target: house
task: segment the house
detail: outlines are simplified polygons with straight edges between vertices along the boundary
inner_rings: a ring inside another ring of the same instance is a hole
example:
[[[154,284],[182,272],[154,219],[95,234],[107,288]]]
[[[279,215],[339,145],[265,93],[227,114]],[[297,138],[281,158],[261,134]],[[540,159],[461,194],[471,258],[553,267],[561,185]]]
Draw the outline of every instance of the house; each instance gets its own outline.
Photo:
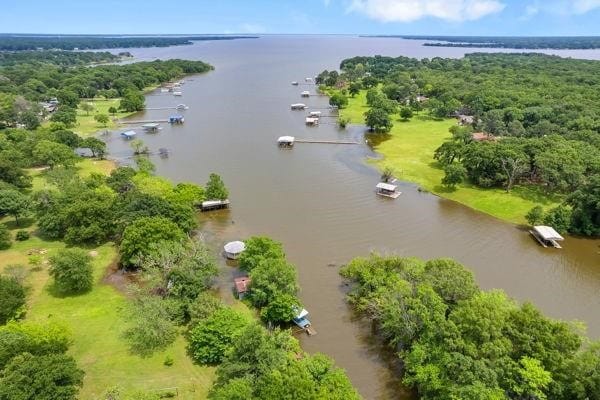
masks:
[[[251,282],[251,279],[247,276],[243,276],[234,279],[234,287],[236,295],[240,301],[249,291],[250,286]]]
[[[497,139],[496,137],[490,134],[483,132],[474,132],[472,135],[472,140],[475,141],[479,142],[488,141],[496,141]]]

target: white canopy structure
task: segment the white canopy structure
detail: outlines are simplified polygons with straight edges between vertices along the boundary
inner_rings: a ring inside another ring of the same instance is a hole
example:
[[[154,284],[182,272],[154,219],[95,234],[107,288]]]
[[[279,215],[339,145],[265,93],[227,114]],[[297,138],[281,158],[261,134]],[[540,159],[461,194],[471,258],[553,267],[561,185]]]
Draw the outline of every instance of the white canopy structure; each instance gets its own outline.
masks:
[[[291,107],[292,110],[303,110],[307,108],[307,106],[303,103],[294,103],[296,104],[292,104]]]
[[[233,241],[226,244],[225,243],[224,249],[226,257],[230,259],[234,259],[238,258],[241,253],[245,250],[245,246],[244,242],[240,241]]]
[[[381,182],[376,185],[376,188],[380,190],[384,190],[388,191],[393,192],[397,189],[397,186],[395,185],[390,184],[382,182]]]
[[[301,94],[302,97],[308,97],[310,96],[310,92],[308,91],[302,91]]]
[[[295,137],[291,136],[280,136],[277,141],[279,146],[282,147],[291,147],[294,145]]]
[[[534,226],[533,229],[545,240],[564,240],[564,239],[554,228],[547,226]]]
[[[305,125],[318,125],[319,123],[319,118],[317,117],[306,117],[305,123],[307,124]]]
[[[322,114],[322,112],[320,111],[310,111],[309,114],[310,117],[320,117]]]

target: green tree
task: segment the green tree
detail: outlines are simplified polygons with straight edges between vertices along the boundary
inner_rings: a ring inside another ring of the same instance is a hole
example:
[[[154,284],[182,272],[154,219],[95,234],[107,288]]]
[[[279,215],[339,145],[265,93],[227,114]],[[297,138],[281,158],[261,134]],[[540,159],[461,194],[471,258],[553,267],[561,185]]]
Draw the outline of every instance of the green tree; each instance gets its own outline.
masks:
[[[541,223],[544,217],[544,212],[542,207],[538,205],[534,207],[527,213],[525,217],[528,223],[533,226],[538,225]]]
[[[17,317],[25,305],[26,299],[26,290],[16,278],[0,275],[0,325],[6,324],[11,319]]]
[[[331,96],[329,100],[329,104],[334,107],[341,109],[345,108],[348,104],[348,98],[344,95],[342,93],[336,92]]]
[[[9,230],[5,224],[0,224],[0,250],[5,250],[11,247],[12,243],[10,231]]]
[[[271,259],[285,259],[285,254],[281,243],[265,236],[254,236],[245,240],[245,249],[240,256],[239,261],[240,268],[246,271],[250,272],[264,260]]]
[[[54,286],[57,291],[62,294],[79,294],[90,290],[93,285],[93,268],[91,262],[91,257],[82,249],[71,248],[59,250],[56,255],[50,256],[50,265],[49,273],[54,279]]]
[[[206,199],[211,200],[224,200],[228,198],[229,193],[222,180],[220,176],[214,173],[211,173],[208,181],[205,187],[205,195]]]
[[[39,164],[48,166],[51,168],[61,165],[66,167],[70,167],[74,165],[77,159],[77,158],[72,149],[67,146],[66,145],[46,140],[41,140],[33,149],[32,155],[35,161]]]
[[[247,318],[243,315],[230,308],[223,308],[216,311],[214,314],[192,329],[190,333],[190,351],[193,358],[198,362],[204,364],[218,364],[232,347],[236,339],[248,323]]]
[[[130,89],[125,92],[120,102],[119,108],[127,112],[131,112],[142,111],[145,106],[145,99],[142,93],[138,90],[134,90]]]
[[[13,216],[17,225],[19,225],[19,217],[27,215],[31,207],[31,202],[30,197],[16,190],[10,189],[0,190],[0,214],[5,214]]]
[[[359,94],[361,89],[362,89],[362,84],[361,86],[360,82],[355,81],[350,83],[348,90],[351,96],[351,97],[355,97],[355,95]]]
[[[465,180],[466,176],[466,169],[462,164],[458,163],[452,163],[444,166],[444,176],[441,181],[442,184],[450,188],[454,188]]]
[[[79,390],[83,383],[84,372],[78,368],[74,359],[70,356],[63,354],[54,354],[35,356],[28,353],[24,353],[13,358],[6,366],[0,375],[0,400],[27,400],[31,399],[42,400],[77,400]]]
[[[130,325],[124,333],[124,337],[129,344],[131,351],[144,357],[148,357],[157,351],[164,349],[174,341],[177,335],[177,331],[176,327],[172,321],[167,304],[160,297],[149,295],[137,295],[127,314],[128,319],[130,319]]]
[[[112,106],[108,108],[108,112],[114,117],[117,113],[118,111],[116,107]]]
[[[208,398],[210,400],[245,400],[255,398],[253,395],[253,391],[254,383],[248,378],[233,378],[225,384],[217,387],[213,387],[209,393]]]
[[[375,108],[370,108],[365,114],[365,124],[373,131],[380,133],[387,133],[392,129],[393,125],[390,115],[382,108],[377,107]]]
[[[577,189],[576,191],[569,195],[566,201],[572,208],[572,219],[569,230],[574,233],[592,236],[600,236],[600,176],[592,176],[588,182]]]
[[[298,290],[297,275],[296,269],[289,263],[283,259],[264,259],[249,273],[252,280],[250,291],[250,299],[254,306],[259,307],[264,307],[282,295],[290,295],[295,296]]]
[[[104,127],[106,127],[108,124],[110,120],[108,115],[106,114],[96,114],[94,117],[95,120]]]
[[[411,108],[409,107],[402,107],[400,110],[400,117],[404,120],[406,121],[413,117],[413,112]]]
[[[274,299],[265,307],[261,311],[261,318],[268,322],[273,323],[290,322],[296,315],[298,309],[301,309],[301,305],[299,300],[296,296],[288,294],[283,294],[279,295],[276,295]]]
[[[185,236],[184,232],[172,221],[163,217],[143,217],[134,221],[124,230],[120,244],[121,262],[125,267],[133,267],[138,266],[143,257],[151,253],[152,249],[149,248],[149,244],[159,245],[165,243],[179,243],[184,240]]]
[[[572,212],[568,207],[561,205],[548,211],[544,216],[543,223],[552,227],[559,232],[562,233],[568,232],[571,226]]]
[[[69,108],[70,107],[61,106],[58,110],[53,113],[50,119],[53,122],[58,122],[63,123],[65,127],[72,127],[76,124],[77,120],[77,115],[75,109]]]
[[[90,103],[86,102],[79,104],[79,108],[82,110],[89,116],[90,112],[94,111],[95,107]],[[96,120],[96,115],[95,118]]]
[[[81,147],[89,148],[93,156],[102,159],[104,159],[106,152],[106,143],[98,138],[93,137],[89,137],[84,139],[81,143]]]

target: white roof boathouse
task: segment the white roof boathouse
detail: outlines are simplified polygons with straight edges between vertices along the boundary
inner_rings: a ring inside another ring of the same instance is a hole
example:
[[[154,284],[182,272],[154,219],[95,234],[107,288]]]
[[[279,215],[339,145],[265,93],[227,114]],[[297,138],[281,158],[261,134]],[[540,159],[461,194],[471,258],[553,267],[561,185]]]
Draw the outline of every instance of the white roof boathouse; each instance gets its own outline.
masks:
[[[245,245],[244,242],[240,241],[233,241],[226,244],[225,243],[224,250],[224,254],[227,259],[233,260],[237,259],[240,255],[245,249]]]
[[[322,113],[321,111],[310,111],[309,113],[309,117],[314,117],[318,118],[321,117]]]
[[[381,196],[387,197],[395,199],[401,195],[401,194],[402,193],[397,191],[397,186],[395,185],[383,182],[381,182],[376,185],[376,193]]]
[[[302,97],[310,97],[310,92],[308,91],[302,91],[301,94]]]
[[[145,123],[147,124],[143,124],[142,127],[145,131],[156,131],[159,129],[160,125],[159,123]]]
[[[558,242],[565,239],[553,228],[548,226],[534,226],[530,232],[543,247],[547,247],[562,248]]]
[[[291,105],[291,109],[294,110],[303,110],[307,108],[307,106],[303,103],[295,103]]]
[[[306,125],[313,126],[315,126],[319,124],[319,118],[317,117],[306,117],[305,121]]]
[[[289,148],[293,147],[295,141],[295,137],[291,136],[282,136],[278,138],[277,142],[279,147],[285,148]]]

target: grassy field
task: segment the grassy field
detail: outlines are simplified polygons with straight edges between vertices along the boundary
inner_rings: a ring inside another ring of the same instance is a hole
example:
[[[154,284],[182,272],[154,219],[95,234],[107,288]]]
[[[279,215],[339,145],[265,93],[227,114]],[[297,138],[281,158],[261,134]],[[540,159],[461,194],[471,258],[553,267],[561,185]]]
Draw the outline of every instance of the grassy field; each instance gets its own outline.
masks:
[[[387,139],[376,145],[375,149],[383,155],[383,159],[371,161],[381,170],[387,167],[392,168],[397,178],[419,184],[422,188],[445,198],[456,201],[469,207],[513,223],[525,223],[524,215],[533,207],[539,204],[547,208],[558,205],[560,199],[550,197],[537,188],[529,186],[517,186],[509,193],[502,189],[484,189],[468,184],[459,185],[455,190],[450,190],[440,184],[444,173],[440,166],[433,158],[434,150],[450,137],[449,128],[456,123],[454,119],[434,119],[422,112],[407,122],[401,121],[397,115],[394,119],[394,126]],[[349,106],[341,111],[342,116],[350,119],[352,123],[364,123],[364,113],[368,108],[364,91],[350,100]]]
[[[28,303],[27,319],[34,321],[57,321],[68,326],[72,333],[73,343],[70,352],[85,372],[84,386],[80,394],[81,399],[96,399],[110,387],[120,387],[125,394],[141,390],[148,391],[177,387],[180,399],[204,399],[214,379],[214,368],[194,365],[186,353],[185,339],[180,336],[169,348],[148,358],[142,358],[130,353],[126,343],[121,336],[128,323],[126,314],[127,298],[114,287],[102,281],[117,255],[115,245],[109,244],[86,250],[98,252],[94,258],[95,284],[91,291],[83,295],[68,297],[54,297],[49,290],[50,282],[47,263],[48,257],[65,246],[63,242],[43,240],[35,235],[35,226],[24,223],[19,229],[26,229],[34,234],[28,241],[14,243],[10,249],[0,252],[0,271],[5,271],[7,266],[18,264],[25,266],[28,274],[26,281],[30,288]],[[80,174],[85,175],[92,172],[107,173],[113,167],[109,162],[88,160],[83,160],[78,166]],[[29,264],[31,252],[43,252],[39,256],[43,261],[41,268],[36,269]],[[32,171],[35,186],[39,188],[46,186],[43,171]],[[171,367],[162,364],[168,354],[176,361]],[[0,223],[5,223],[15,232],[15,226],[11,219],[4,218]],[[239,301],[236,307],[245,308]]]
[[[99,131],[108,129],[109,130],[116,129],[119,125],[113,120],[125,117],[132,114],[127,112],[117,112],[114,116],[107,111],[111,107],[119,108],[120,99],[95,99],[93,100],[82,100],[82,102],[91,104],[94,108],[94,110],[88,113],[78,108],[77,111],[77,124],[73,129],[73,131],[84,137],[94,134]],[[104,114],[109,115],[110,120],[107,126],[104,126],[98,123],[93,116],[97,114]]]

